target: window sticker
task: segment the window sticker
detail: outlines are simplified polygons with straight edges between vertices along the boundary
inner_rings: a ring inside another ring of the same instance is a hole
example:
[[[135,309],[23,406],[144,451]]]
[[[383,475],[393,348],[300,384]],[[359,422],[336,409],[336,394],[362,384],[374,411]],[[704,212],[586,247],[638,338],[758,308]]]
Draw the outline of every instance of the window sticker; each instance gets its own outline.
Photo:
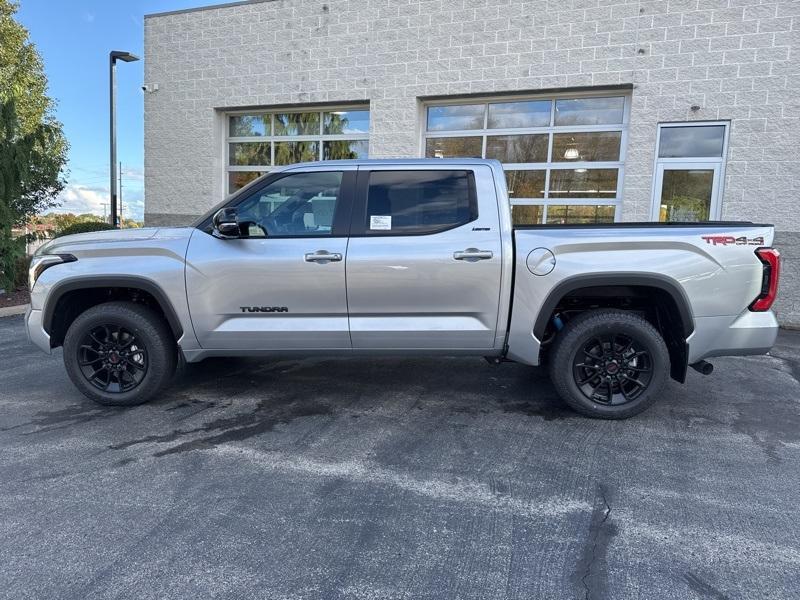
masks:
[[[392,230],[392,215],[370,215],[370,230]]]

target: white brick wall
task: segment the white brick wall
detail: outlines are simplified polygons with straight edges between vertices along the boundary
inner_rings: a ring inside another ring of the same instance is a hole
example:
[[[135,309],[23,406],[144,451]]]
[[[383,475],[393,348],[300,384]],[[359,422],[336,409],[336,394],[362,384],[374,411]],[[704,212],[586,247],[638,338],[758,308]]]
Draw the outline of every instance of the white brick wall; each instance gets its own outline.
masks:
[[[145,96],[146,221],[163,222],[202,212],[223,196],[221,124],[215,110],[223,107],[264,106],[369,100],[371,111],[370,155],[374,157],[417,156],[419,152],[419,97],[521,91],[628,84],[634,87],[623,198],[623,220],[645,220],[649,218],[656,133],[658,121],[732,120],[723,201],[723,218],[774,222],[781,232],[800,232],[798,199],[800,159],[800,1],[704,0],[276,0],[148,17],[145,23],[146,83],[158,83],[160,91]]]

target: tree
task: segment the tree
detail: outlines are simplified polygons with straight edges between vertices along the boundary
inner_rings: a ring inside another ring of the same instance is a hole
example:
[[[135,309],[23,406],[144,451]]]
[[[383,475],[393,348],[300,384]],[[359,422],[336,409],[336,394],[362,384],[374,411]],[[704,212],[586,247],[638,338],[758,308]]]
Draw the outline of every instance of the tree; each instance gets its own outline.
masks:
[[[54,102],[47,94],[47,82],[41,58],[29,38],[27,30],[13,19],[19,5],[13,0],[0,0],[0,287],[10,287],[14,279],[19,257],[25,246],[14,239],[10,230],[44,209],[57,205],[57,195],[65,185],[64,174],[68,147],[61,125],[54,117]]]

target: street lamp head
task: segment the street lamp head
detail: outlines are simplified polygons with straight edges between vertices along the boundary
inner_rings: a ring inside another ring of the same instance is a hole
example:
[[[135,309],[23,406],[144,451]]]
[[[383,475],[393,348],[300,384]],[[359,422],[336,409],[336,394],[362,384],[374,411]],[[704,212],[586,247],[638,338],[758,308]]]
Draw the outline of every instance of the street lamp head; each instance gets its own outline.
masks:
[[[140,60],[139,57],[129,52],[121,51],[111,51],[109,55],[112,61],[119,59],[125,62],[132,62]]]

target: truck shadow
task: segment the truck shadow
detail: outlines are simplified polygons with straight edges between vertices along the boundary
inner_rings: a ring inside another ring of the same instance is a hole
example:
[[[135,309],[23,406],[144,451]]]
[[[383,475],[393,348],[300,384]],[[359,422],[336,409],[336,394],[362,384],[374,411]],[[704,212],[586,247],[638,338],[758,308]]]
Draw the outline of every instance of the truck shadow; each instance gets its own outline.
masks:
[[[412,411],[426,410],[426,417],[446,418],[448,414],[481,417],[493,414],[516,414],[529,418],[549,420],[578,417],[561,405],[546,375],[538,370],[511,364],[491,366],[480,360],[448,359],[309,359],[273,362],[225,358],[188,365],[165,397],[153,405],[168,413],[173,429],[166,433],[144,436],[109,446],[110,450],[122,450],[142,444],[170,444],[152,454],[157,457],[214,447],[221,444],[260,436],[300,418],[325,417],[332,419],[356,419],[381,411],[398,418]]]

